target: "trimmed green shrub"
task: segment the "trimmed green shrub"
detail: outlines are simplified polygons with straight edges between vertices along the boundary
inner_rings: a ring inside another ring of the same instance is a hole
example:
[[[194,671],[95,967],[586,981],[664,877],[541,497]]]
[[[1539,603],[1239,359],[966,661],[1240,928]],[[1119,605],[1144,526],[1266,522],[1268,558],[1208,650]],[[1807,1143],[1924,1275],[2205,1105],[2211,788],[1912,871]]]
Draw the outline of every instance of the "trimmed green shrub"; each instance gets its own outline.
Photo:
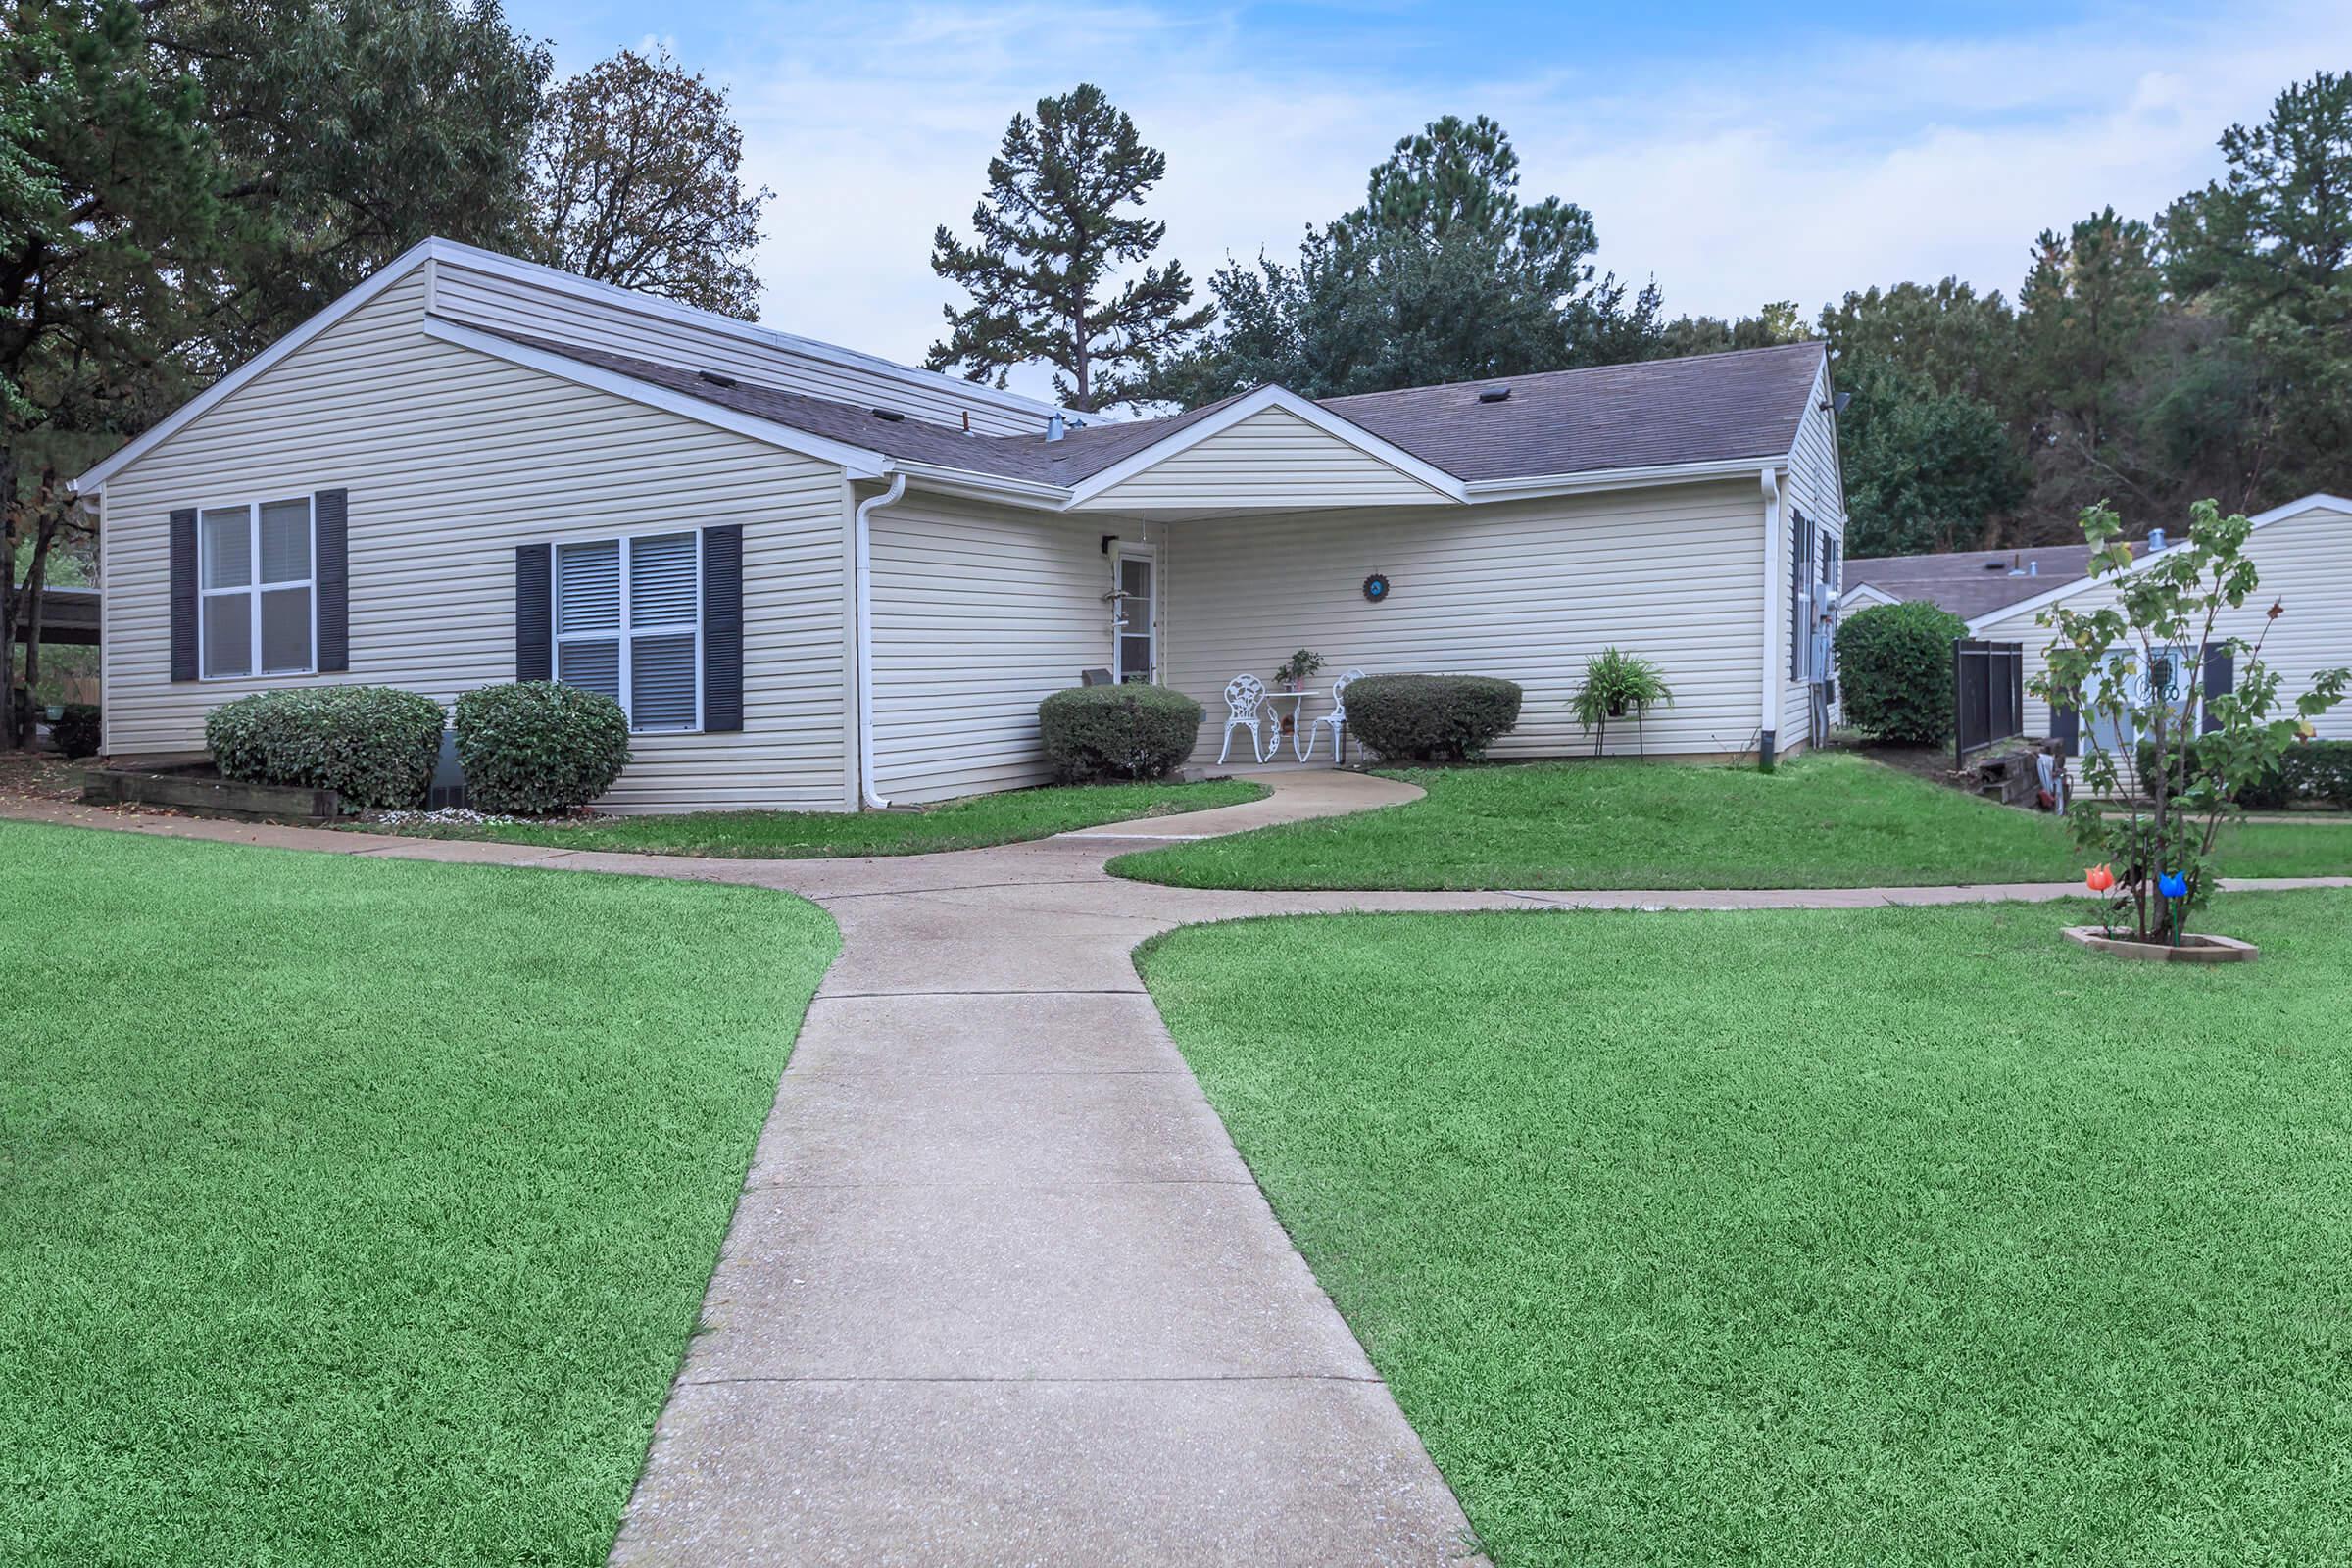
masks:
[[[2235,802],[2243,808],[2256,811],[2284,809],[2298,802],[2320,803],[2352,809],[2352,741],[2312,741],[2293,744],[2252,784],[2239,788]],[[2144,781],[2155,764],[2153,745],[2143,740],[2136,750],[2137,777]],[[2199,755],[2205,744],[2202,737],[2190,742],[2185,754],[2191,770],[2204,764]]]
[[[59,718],[51,727],[52,737],[60,752],[69,759],[80,759],[95,755],[101,743],[101,710],[97,705],[70,704],[65,706]]]
[[[630,760],[628,720],[616,702],[601,694],[555,682],[514,682],[479,688],[460,696],[455,709],[456,749],[470,806],[479,810],[506,813],[542,814],[579,808],[607,793]]]
[[[1518,684],[1490,676],[1403,674],[1364,676],[1348,686],[1346,701],[1348,731],[1385,760],[1462,760],[1481,757],[1493,741],[1514,728],[1524,695]]]
[[[1847,721],[1877,739],[1897,744],[1937,745],[1952,739],[1954,720],[1953,643],[1967,633],[1963,619],[1925,600],[1863,609],[1845,619],[1835,634],[1835,655],[1843,714]]]
[[[1203,710],[1200,704],[1178,692],[1147,683],[1069,688],[1051,694],[1040,703],[1039,717],[1043,747],[1060,778],[1071,783],[1108,779],[1151,779],[1164,776],[1188,760],[1197,743]]]
[[[244,781],[334,789],[350,810],[411,808],[423,805],[440,752],[445,716],[441,706],[428,697],[389,687],[348,685],[282,689],[252,694],[216,708],[206,720],[206,743],[222,777]]]

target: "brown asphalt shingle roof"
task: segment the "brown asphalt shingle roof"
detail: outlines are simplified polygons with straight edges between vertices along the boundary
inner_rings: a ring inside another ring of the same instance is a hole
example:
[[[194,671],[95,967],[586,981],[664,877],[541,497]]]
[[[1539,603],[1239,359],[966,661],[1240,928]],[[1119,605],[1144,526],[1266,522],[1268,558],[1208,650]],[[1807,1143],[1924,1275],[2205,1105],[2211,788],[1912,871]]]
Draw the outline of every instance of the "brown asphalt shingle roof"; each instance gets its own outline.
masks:
[[[1320,405],[1458,479],[1473,481],[1785,455],[1792,447],[1825,352],[1820,342],[1327,399]],[[1035,436],[976,436],[918,418],[886,419],[867,408],[735,379],[730,386],[711,382],[696,370],[531,336],[500,333],[502,337],[760,418],[906,461],[1055,485],[1073,485],[1224,407],[1232,398],[1166,418],[1109,422],[1069,429],[1059,443]],[[1497,403],[1480,403],[1480,392],[1507,385],[1512,395]]]
[[[1843,566],[1846,588],[1867,584],[1899,600],[1925,600],[1971,620],[2085,576],[2091,548],[2086,544],[2003,551],[1955,553],[1890,558],[1848,560]],[[2031,569],[2034,575],[2011,575]]]

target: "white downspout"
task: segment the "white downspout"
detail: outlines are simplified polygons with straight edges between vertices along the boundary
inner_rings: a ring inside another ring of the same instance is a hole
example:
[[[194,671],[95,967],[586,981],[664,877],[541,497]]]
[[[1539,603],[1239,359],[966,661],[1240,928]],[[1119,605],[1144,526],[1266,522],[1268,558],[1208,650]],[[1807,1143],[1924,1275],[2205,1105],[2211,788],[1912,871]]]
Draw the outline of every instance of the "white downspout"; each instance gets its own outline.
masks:
[[[1783,680],[1779,672],[1786,653],[1782,646],[1780,614],[1781,578],[1783,573],[1780,489],[1775,469],[1766,466],[1759,472],[1764,505],[1764,561],[1762,602],[1764,620],[1764,656],[1760,686],[1759,760],[1768,770],[1775,764]]]
[[[854,568],[856,576],[856,658],[858,688],[858,737],[860,796],[867,808],[886,809],[890,804],[875,791],[872,649],[870,515],[875,510],[897,503],[905,493],[907,479],[903,471],[892,474],[888,489],[858,504],[854,514]]]

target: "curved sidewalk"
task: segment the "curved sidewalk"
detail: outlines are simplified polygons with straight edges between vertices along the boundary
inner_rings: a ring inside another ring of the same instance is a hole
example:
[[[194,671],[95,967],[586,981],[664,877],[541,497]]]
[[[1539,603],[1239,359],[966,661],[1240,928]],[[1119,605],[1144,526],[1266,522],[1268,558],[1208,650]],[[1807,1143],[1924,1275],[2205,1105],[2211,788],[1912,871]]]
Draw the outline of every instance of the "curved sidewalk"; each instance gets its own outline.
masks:
[[[840,924],[844,944],[804,1023],[612,1557],[621,1564],[1460,1564],[1477,1552],[1458,1506],[1360,1348],[1283,1232],[1166,1033],[1130,957],[1140,941],[1187,922],[1272,913],[1555,906],[1690,908],[1844,906],[2078,896],[2075,885],[1700,893],[1260,894],[1176,889],[1111,879],[1102,865],[1144,840],[1192,838],[1402,802],[1418,791],[1365,774],[1270,775],[1275,794],[1257,803],[985,850],[874,859],[735,861],[393,838],[45,807],[0,807],[36,819],[368,856],[621,872],[777,887],[820,902]],[[2333,878],[2238,886],[2352,885]]]

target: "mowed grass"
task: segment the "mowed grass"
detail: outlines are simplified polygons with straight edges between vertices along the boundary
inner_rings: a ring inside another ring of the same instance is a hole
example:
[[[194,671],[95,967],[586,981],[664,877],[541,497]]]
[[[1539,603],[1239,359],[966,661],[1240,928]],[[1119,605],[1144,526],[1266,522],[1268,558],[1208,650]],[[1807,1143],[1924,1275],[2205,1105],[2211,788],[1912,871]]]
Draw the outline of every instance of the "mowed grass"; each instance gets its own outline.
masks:
[[[476,825],[437,822],[375,829],[412,836],[477,839],[573,849],[728,858],[796,858],[908,855],[988,847],[1119,821],[1183,813],[1254,801],[1268,793],[1264,786],[1233,778],[1191,783],[1155,782],[1046,787],[965,798],[907,811],[809,812],[752,810],[589,818],[584,820]]]
[[[1986,803],[1858,757],[1834,753],[1795,758],[1768,775],[1753,768],[1611,760],[1393,772],[1429,792],[1421,800],[1360,815],[1304,822],[1120,857],[1108,868],[1122,877],[1191,887],[1232,889],[1664,889],[1871,886],[2073,880],[2085,862],[2056,818]],[[2243,877],[2352,874],[2352,829],[2325,823],[2250,824],[2227,829],[2216,851],[2222,871]]]
[[[26,934],[0,949],[0,1561],[32,1564],[597,1564],[603,1561],[687,1338],[778,1075],[837,935],[822,911],[781,894],[638,879],[346,858],[0,822],[0,891]]]
[[[1148,947],[1141,967],[1180,1045],[1277,1210],[1398,1397],[1502,1568],[1758,1564],[2304,1564],[2352,1560],[2352,891],[2224,895],[2208,923],[2264,945],[2259,963],[2203,970],[2118,962],[2061,944],[2065,906],[2003,906],[1753,913],[1530,913],[1294,918],[1184,929]]]

